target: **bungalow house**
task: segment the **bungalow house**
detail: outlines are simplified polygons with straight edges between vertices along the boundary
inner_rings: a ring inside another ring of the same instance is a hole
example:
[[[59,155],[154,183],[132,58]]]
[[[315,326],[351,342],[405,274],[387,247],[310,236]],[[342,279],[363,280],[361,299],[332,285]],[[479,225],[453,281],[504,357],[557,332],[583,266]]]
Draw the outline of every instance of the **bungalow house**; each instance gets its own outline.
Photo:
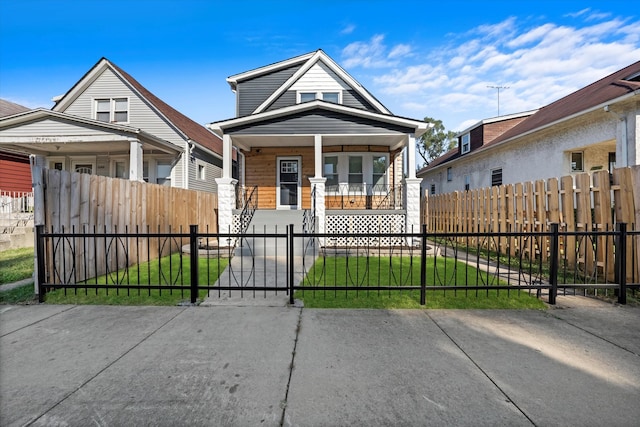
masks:
[[[308,210],[315,214],[318,233],[362,232],[368,229],[398,231],[416,229],[420,226],[419,209],[420,179],[415,177],[415,139],[425,132],[429,124],[423,121],[395,116],[358,82],[321,50],[313,52],[231,76],[227,80],[236,97],[236,118],[210,123],[208,127],[222,137],[224,158],[222,177],[217,179],[220,231],[238,226],[238,209],[242,208],[242,202],[236,204],[237,188],[245,188],[257,197],[257,209]],[[231,152],[238,149],[239,176],[232,177]]]
[[[639,61],[535,111],[484,120],[457,134],[458,146],[420,170],[416,175],[423,179],[423,190],[431,194],[438,194],[535,180],[640,164],[640,97],[640,65]]]
[[[215,179],[222,175],[222,142],[220,138],[201,125],[188,118],[155,96],[128,74],[106,58],[102,58],[65,94],[52,100],[56,103],[52,109],[39,108],[0,118],[0,149],[32,155],[35,163],[44,167],[154,183],[176,187],[216,192]]]

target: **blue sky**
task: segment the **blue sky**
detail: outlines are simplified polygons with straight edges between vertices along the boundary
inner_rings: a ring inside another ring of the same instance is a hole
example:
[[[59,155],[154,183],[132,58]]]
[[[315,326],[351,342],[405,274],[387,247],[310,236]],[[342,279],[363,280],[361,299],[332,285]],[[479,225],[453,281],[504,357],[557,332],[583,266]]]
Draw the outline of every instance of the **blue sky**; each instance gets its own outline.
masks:
[[[358,0],[225,2],[190,0],[93,0],[81,1],[5,0],[0,3],[0,97],[30,107],[52,107],[51,97],[65,93],[104,55],[163,100],[201,124],[234,117],[234,98],[225,77],[321,48],[397,115],[420,119],[427,116],[442,120],[448,130],[461,130],[479,120],[498,115],[498,91],[486,86],[500,86],[500,114],[510,114],[538,108],[640,59],[640,10],[627,1],[576,1],[568,0],[506,1],[394,1]]]

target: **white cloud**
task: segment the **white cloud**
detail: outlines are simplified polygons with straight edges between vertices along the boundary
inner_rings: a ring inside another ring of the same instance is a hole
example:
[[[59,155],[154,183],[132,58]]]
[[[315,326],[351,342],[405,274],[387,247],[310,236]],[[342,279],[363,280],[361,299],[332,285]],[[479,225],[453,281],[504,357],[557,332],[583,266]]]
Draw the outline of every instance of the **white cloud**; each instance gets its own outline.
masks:
[[[346,26],[340,31],[340,34],[345,35],[351,34],[354,30],[355,30],[356,26],[352,24],[350,24]]]
[[[342,51],[346,67],[391,67],[388,71],[371,76],[374,86],[371,91],[386,94],[385,103],[390,101],[404,110],[395,113],[420,117],[429,116],[443,120],[445,126],[494,116],[497,112],[497,93],[485,87],[491,85],[510,86],[500,93],[500,114],[509,114],[539,108],[638,60],[640,56],[640,21],[610,17],[603,21],[604,14],[597,14],[589,9],[585,9],[571,16],[582,21],[577,26],[550,22],[529,26],[512,17],[496,24],[479,26],[463,34],[450,35],[449,44],[428,52],[420,52],[410,45],[398,44],[390,50],[384,45],[384,35],[376,35],[367,42],[353,42]]]
[[[359,41],[351,43],[342,50],[343,65],[348,68],[352,67],[377,68],[391,67],[397,65],[401,59],[410,55],[412,51],[412,47],[408,44],[398,44],[394,46],[389,50],[384,43],[385,36],[381,34],[376,34],[367,42],[363,42]]]

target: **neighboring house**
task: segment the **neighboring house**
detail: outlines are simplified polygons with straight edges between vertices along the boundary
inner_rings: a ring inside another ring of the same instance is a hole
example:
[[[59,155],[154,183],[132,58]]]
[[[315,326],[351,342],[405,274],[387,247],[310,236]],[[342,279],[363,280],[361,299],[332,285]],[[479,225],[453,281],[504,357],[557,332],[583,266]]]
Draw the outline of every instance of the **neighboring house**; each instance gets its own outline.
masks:
[[[640,164],[640,65],[639,61],[542,108],[537,111],[485,120],[458,134],[458,147],[445,154],[420,170],[416,176],[423,178],[423,190],[431,194],[446,193],[535,180]],[[489,128],[501,123],[505,126],[496,137],[486,137]]]
[[[218,179],[219,223],[221,231],[234,224],[234,209],[243,207],[236,204],[236,185],[257,192],[257,209],[312,210],[315,214],[319,232],[349,231],[354,232],[408,229],[419,227],[419,197],[420,179],[415,178],[415,138],[423,134],[430,125],[423,121],[395,116],[351,76],[322,51],[310,53],[231,76],[227,80],[236,96],[236,118],[212,123],[207,126],[223,138],[224,165],[222,178]],[[233,179],[230,154],[235,147],[239,150],[239,178]],[[406,162],[408,170],[402,170]]]
[[[28,193],[32,191],[32,184],[29,160],[29,156],[25,154],[8,150],[4,150],[0,149],[0,192],[5,193]],[[0,100],[0,118],[27,111],[29,108],[1,99]]]
[[[0,119],[0,148],[33,155],[35,162],[45,167],[155,183],[176,187],[216,192],[215,178],[221,177],[222,163],[222,142],[220,138],[201,125],[188,118],[155,96],[129,75],[107,59],[102,58],[63,96],[54,98],[55,104],[52,109],[36,109]]]

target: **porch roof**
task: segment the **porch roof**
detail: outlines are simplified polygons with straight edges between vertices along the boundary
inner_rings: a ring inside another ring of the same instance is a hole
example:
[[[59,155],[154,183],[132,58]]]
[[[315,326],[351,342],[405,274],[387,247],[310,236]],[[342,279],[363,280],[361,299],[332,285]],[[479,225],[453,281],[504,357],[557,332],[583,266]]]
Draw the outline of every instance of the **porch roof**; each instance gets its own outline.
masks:
[[[302,113],[317,112],[327,112],[334,113],[360,120],[370,124],[372,129],[376,124],[388,129],[392,128],[408,130],[418,137],[425,133],[431,124],[423,121],[391,115],[378,113],[356,108],[319,100],[312,101],[241,117],[211,123],[206,126],[216,133],[220,135],[251,126],[257,126],[275,120],[283,121],[298,116]],[[336,133],[327,128],[326,131],[310,130],[293,129],[283,134],[302,134],[311,135],[315,134]],[[368,130],[362,134],[377,134],[375,130]],[[359,132],[349,132],[349,137],[351,137]],[[256,134],[264,134],[264,132],[256,132]]]
[[[125,125],[108,123],[41,108],[5,117],[0,118],[0,147],[14,151],[30,154],[44,155],[83,154],[120,154],[129,152],[131,139],[135,139],[142,143],[143,151],[169,154],[173,156],[180,154],[183,150],[179,147],[169,142],[156,137],[140,129]]]

